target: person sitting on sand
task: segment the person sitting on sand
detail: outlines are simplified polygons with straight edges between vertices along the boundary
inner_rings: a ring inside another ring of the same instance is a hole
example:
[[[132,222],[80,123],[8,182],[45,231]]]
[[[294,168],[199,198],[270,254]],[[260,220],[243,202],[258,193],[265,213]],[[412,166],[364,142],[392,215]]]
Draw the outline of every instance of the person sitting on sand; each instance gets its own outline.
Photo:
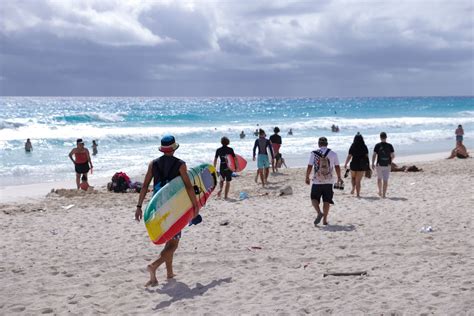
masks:
[[[70,153],[69,152],[69,157],[75,165],[76,177],[76,181],[77,189],[80,190],[80,180],[82,175],[86,175],[93,167],[88,149],[84,147],[84,143],[82,139],[77,139],[76,144],[76,148],[72,149]],[[73,158],[74,155],[74,160]]]
[[[83,174],[81,178],[80,189],[85,190],[83,191],[87,191],[90,187],[88,183],[88,178],[86,174]]]
[[[192,203],[194,213],[193,217],[196,218],[199,214],[198,204],[193,186],[187,173],[186,163],[174,156],[175,151],[180,147],[176,142],[174,137],[170,135],[166,135],[161,140],[161,145],[159,149],[164,154],[160,157],[150,162],[148,168],[143,184],[144,189],[140,191],[138,202],[135,213],[135,220],[140,221],[142,217],[142,205],[148,190],[147,190],[152,179],[154,182],[154,190],[153,194],[156,194],[166,183],[179,176],[182,176],[186,191]],[[156,286],[158,283],[156,276],[156,270],[161,264],[165,263],[167,272],[167,276],[169,279],[174,277],[173,269],[172,265],[174,253],[178,247],[181,236],[181,231],[166,243],[164,248],[161,252],[159,258],[146,267],[150,275],[150,279],[145,286]]]
[[[238,169],[238,161],[235,154],[233,149],[228,146],[230,142],[228,138],[224,136],[221,140],[222,147],[218,148],[216,151],[214,160],[213,164],[216,168],[218,157],[220,160],[220,165],[219,170],[220,176],[219,187],[219,191],[217,192],[217,196],[220,197],[222,192],[224,182],[226,183],[225,187],[224,196],[225,199],[228,199],[228,194],[230,187],[230,183],[232,180],[232,170],[229,168],[227,160],[229,154],[235,162],[235,165]]]
[[[391,172],[421,172],[424,170],[414,165],[410,166],[403,165],[405,166],[399,167],[394,163],[392,161],[391,166]]]
[[[32,143],[31,142],[29,138],[28,138],[25,143],[25,152],[31,152],[33,149]]]
[[[466,147],[460,142],[458,142],[456,148],[455,148],[451,151],[451,155],[446,159],[452,159],[456,157],[459,159],[465,159],[469,157],[469,153],[467,151]]]

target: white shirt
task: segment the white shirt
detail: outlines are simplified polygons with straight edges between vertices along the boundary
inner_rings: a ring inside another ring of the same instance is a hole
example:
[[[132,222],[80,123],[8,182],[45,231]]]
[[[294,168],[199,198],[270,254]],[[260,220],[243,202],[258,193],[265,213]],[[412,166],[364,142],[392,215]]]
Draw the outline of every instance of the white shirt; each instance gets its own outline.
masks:
[[[332,176],[331,178],[324,181],[319,181],[316,177],[316,172],[314,172],[314,167],[317,163],[317,160],[319,160],[319,156],[318,156],[312,152],[311,152],[308,164],[309,165],[313,166],[313,176],[312,183],[315,184],[334,184],[337,179],[337,176],[334,176],[334,167],[339,164],[338,156],[335,152],[331,150],[328,154],[327,157],[329,161],[330,165],[330,171]],[[328,148],[326,147],[321,147],[315,151],[319,151],[323,154],[327,153]]]

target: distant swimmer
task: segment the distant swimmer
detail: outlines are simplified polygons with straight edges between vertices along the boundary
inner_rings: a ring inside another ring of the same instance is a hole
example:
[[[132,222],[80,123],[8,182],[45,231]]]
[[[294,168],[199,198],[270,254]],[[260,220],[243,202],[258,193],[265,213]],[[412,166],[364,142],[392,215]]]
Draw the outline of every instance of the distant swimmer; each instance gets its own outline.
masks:
[[[291,135],[289,136],[293,135],[293,132],[291,127],[288,132],[288,135]]]
[[[243,130],[242,130],[240,134],[240,139],[244,139],[246,135],[245,134]]]
[[[95,139],[94,141],[93,139],[92,143],[92,147],[93,153],[91,154],[95,156],[96,154],[97,156],[98,151],[97,149],[98,145]]]
[[[31,152],[33,149],[33,147],[29,138],[28,138],[25,143],[25,152]]]

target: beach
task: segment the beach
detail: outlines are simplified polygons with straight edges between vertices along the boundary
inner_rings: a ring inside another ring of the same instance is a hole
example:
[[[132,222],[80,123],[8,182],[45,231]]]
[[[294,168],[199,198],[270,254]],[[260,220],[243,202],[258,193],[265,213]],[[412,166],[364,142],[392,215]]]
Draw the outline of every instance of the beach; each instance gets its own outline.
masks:
[[[162,248],[151,243],[143,223],[133,220],[138,193],[111,194],[102,186],[91,192],[63,189],[34,200],[2,201],[0,205],[1,241],[0,286],[0,314],[51,314],[208,315],[259,314],[324,315],[401,314],[470,315],[474,313],[474,230],[472,210],[474,195],[472,179],[474,175],[474,159],[438,160],[414,162],[424,171],[413,173],[391,173],[387,200],[377,196],[376,177],[363,180],[360,200],[350,195],[349,178],[344,190],[336,190],[327,226],[314,227],[313,222],[316,215],[309,198],[310,187],[304,184],[304,168],[282,169],[279,174],[270,175],[268,188],[262,188],[254,182],[255,171],[246,171],[231,182],[230,201],[218,199],[214,192],[202,212],[203,223],[185,229],[173,262],[176,278],[167,280],[164,266],[157,269],[158,287],[144,288],[148,276],[146,265],[157,258]],[[366,272],[359,276],[322,276],[333,272]],[[294,194],[279,196],[280,189],[290,185]],[[239,201],[239,192],[246,192],[249,197]],[[433,231],[421,231],[430,225]],[[346,157],[339,153],[340,161]]]

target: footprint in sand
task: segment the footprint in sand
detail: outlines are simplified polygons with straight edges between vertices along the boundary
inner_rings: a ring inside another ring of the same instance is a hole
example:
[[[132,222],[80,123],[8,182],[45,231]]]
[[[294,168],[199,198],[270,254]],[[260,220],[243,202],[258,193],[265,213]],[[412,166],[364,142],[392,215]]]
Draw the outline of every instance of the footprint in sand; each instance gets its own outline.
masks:
[[[10,310],[14,312],[21,312],[25,310],[26,308],[23,306],[17,306],[10,309]]]
[[[49,314],[54,312],[55,311],[51,308],[45,308],[41,310],[41,313],[44,314]]]

